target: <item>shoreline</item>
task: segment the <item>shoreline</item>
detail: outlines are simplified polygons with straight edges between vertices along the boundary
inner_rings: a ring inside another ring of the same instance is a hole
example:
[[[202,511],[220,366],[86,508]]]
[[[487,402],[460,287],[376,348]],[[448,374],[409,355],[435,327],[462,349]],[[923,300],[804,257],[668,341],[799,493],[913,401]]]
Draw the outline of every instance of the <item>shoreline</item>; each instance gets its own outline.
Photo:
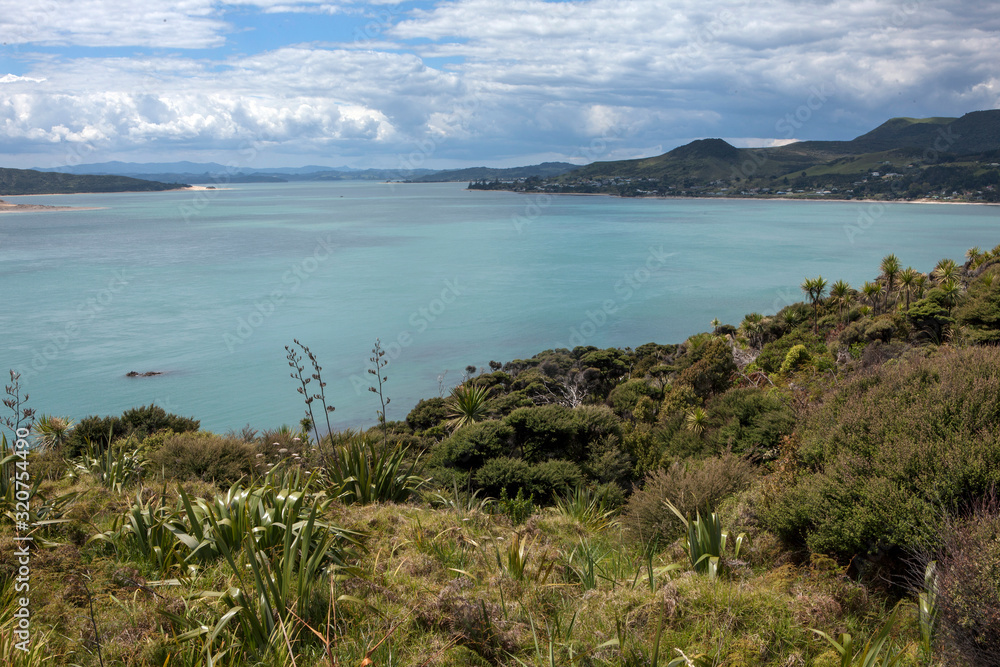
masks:
[[[19,204],[13,203],[0,199],[0,213],[35,212],[83,211],[96,210],[102,210],[107,207],[84,207],[62,206],[56,206],[37,204]]]
[[[659,195],[628,197],[610,193],[534,192],[530,192],[510,190],[483,190],[466,188],[467,191],[500,192],[506,192],[522,195],[538,195],[617,198],[625,200],[630,199],[693,200],[722,201],[730,200],[737,201],[765,201],[853,203],[900,204],[962,205],[985,206],[1000,206],[1000,202],[952,201],[924,198],[912,200],[889,200],[854,198],[850,199],[838,198],[790,197],[765,196],[753,197],[720,196],[716,197],[706,196],[681,196]]]
[[[82,211],[105,210],[109,207],[101,206],[84,207],[80,206],[66,206],[35,204],[22,204],[0,198],[0,213],[37,212]],[[126,191],[109,193],[105,192],[52,193],[42,194],[2,195],[7,198],[14,199],[33,197],[42,197],[97,194],[119,194],[132,193],[153,194],[165,192],[192,191],[207,191],[229,189],[204,186],[200,185],[195,185],[170,190],[152,191]]]
[[[9,194],[0,194],[0,198],[40,197],[59,196],[86,195],[91,195],[134,194],[154,194],[176,192],[196,191],[229,190],[233,188],[227,188],[213,187],[201,185],[191,185],[184,187],[180,187],[168,190],[132,190],[109,192],[84,192],[62,193],[42,193],[11,195]]]

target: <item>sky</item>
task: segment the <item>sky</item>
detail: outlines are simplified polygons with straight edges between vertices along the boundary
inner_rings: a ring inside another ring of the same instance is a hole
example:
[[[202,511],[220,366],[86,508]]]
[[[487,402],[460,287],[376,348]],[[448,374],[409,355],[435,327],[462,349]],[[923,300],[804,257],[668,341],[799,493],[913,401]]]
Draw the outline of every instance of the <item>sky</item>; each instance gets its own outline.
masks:
[[[355,2],[351,0],[151,0],[127,4],[119,0],[0,0],[0,167],[31,168],[120,160],[132,162],[207,161],[254,168],[313,165],[400,169],[527,165],[547,161],[588,162],[657,155],[698,138],[720,137],[739,147],[779,145],[796,139],[852,139],[892,117],[958,116],[970,111],[1000,107],[1000,4],[992,0],[472,0]]]

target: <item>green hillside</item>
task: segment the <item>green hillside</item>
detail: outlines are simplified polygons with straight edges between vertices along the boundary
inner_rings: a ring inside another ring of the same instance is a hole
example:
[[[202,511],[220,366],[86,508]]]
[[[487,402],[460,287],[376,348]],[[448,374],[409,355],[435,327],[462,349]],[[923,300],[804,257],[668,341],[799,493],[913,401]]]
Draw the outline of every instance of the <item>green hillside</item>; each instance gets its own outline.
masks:
[[[739,149],[718,138],[698,140],[659,156],[629,160],[597,162],[542,181],[535,179],[511,183],[479,182],[469,186],[478,189],[616,194],[622,196],[761,196],[906,199],[931,197],[975,201],[997,201],[1000,182],[1000,110],[970,112],[960,118],[895,118],[850,141],[805,141],[781,147]]]
[[[179,189],[188,186],[181,184],[156,182],[121,176],[78,175],[17,169],[0,168],[0,195],[68,194],[79,193],[103,193],[133,191],[161,191]]]

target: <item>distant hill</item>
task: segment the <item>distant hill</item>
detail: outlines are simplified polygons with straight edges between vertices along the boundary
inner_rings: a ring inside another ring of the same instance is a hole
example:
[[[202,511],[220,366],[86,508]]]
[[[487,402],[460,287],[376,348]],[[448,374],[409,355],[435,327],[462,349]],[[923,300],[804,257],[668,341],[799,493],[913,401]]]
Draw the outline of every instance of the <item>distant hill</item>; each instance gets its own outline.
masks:
[[[774,148],[737,148],[721,139],[701,139],[651,158],[594,163],[541,181],[522,178],[512,183],[478,181],[471,188],[570,193],[602,193],[626,196],[794,196],[841,198],[913,199],[927,197],[981,201],[1000,201],[1000,110],[970,112],[959,118],[895,118],[850,141],[805,141]]]
[[[330,167],[314,165],[295,167],[254,168],[239,166],[227,166],[217,163],[198,163],[186,161],[165,163],[137,163],[112,161],[108,162],[49,168],[40,168],[36,171],[99,175],[116,175],[158,181],[181,181],[191,184],[259,183],[278,183],[294,181],[387,180],[407,180],[435,173],[433,169],[358,169],[350,167]]]
[[[239,173],[248,174],[263,172],[274,174],[303,174],[327,171],[355,171],[349,167],[333,167],[312,165],[301,167],[279,167],[264,169],[257,169],[246,167],[229,167],[215,162],[201,163],[186,161],[162,163],[142,163],[111,161],[107,162],[48,168],[36,168],[37,171],[43,171],[76,174],[137,176],[151,174],[174,174],[178,175]]]
[[[495,180],[520,179],[534,177],[547,178],[557,176],[578,168],[578,165],[561,162],[547,162],[536,165],[511,168],[499,168],[479,167],[440,171],[416,178],[411,179],[412,182],[467,182],[481,180]]]
[[[95,175],[81,175],[6,168],[0,168],[0,195],[62,194],[83,193],[103,193],[133,191],[161,191],[185,188],[187,184],[156,182],[121,176]]]

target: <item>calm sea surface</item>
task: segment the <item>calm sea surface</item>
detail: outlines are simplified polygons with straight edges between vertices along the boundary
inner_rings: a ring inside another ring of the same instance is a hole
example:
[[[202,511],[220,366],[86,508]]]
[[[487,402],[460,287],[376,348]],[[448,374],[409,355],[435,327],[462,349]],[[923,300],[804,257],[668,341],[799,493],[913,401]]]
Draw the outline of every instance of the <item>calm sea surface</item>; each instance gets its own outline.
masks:
[[[971,245],[989,249],[1000,242],[1000,208],[991,206],[875,205],[870,203],[707,200],[642,200],[599,197],[537,197],[498,192],[467,192],[462,184],[344,183],[241,185],[218,191],[6,198],[12,202],[105,207],[94,211],[0,214],[0,368],[22,371],[32,406],[41,412],[79,418],[91,414],[114,414],[151,401],[214,430],[296,424],[304,413],[282,349],[296,337],[318,354],[338,427],[375,424],[375,397],[367,391],[370,349],[377,336],[388,351],[389,419],[402,419],[416,401],[459,383],[466,366],[527,357],[545,349],[590,344],[602,347],[677,342],[708,327],[713,317],[736,325],[748,311],[771,312],[803,298],[798,286],[806,276],[848,280],[854,286],[874,277],[881,257],[894,251],[904,264],[927,272],[942,256],[960,260]],[[163,371],[154,378],[125,378],[132,371]]]

